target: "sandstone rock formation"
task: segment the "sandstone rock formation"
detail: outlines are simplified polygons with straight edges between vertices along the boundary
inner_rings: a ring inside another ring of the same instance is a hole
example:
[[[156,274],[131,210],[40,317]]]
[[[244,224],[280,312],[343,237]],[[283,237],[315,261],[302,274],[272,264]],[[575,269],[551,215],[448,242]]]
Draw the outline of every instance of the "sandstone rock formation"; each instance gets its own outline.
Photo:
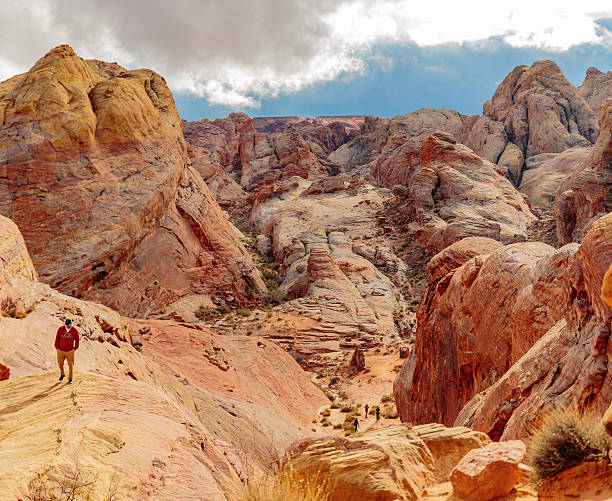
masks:
[[[421,225],[415,237],[434,254],[451,244],[467,236],[486,236],[506,244],[527,240],[527,227],[535,219],[523,197],[517,192],[510,182],[496,171],[494,165],[478,156],[464,146],[457,143],[453,137],[444,133],[434,133],[423,142],[420,152],[421,167],[412,180],[410,188],[415,204],[416,219]]]
[[[519,465],[526,455],[526,445],[520,441],[509,441],[488,444],[486,447],[469,451],[451,472],[450,477],[454,494],[460,498],[473,501],[489,501],[509,494],[518,482],[521,476]]]
[[[297,178],[286,183],[287,189],[254,204],[249,221],[255,228],[257,233],[271,237],[273,258],[281,265],[284,279],[278,290],[293,299],[278,306],[280,310],[298,313],[322,322],[320,328],[305,337],[296,335],[295,350],[305,354],[316,352],[337,351],[341,342],[351,350],[357,345],[379,343],[381,338],[397,334],[393,313],[399,309],[401,300],[396,297],[395,288],[405,280],[405,266],[393,254],[378,231],[375,215],[390,194],[384,194],[369,185],[330,193],[308,194],[311,183],[307,180]]]
[[[194,292],[210,292],[219,287],[244,292],[247,286],[261,291],[265,289],[249,256],[198,175],[185,167],[187,158],[182,126],[171,94],[163,78],[150,70],[127,71],[107,63],[83,61],[69,46],[59,46],[45,55],[26,74],[5,83],[0,101],[0,154],[4,160],[0,169],[0,213],[11,218],[21,229],[41,279],[62,291],[76,296],[112,298],[117,283],[128,287],[133,298],[127,306],[120,301],[110,303],[124,314],[145,314],[164,309],[169,303]],[[164,233],[164,250],[155,249],[155,258],[164,257],[164,271],[158,275],[126,285],[133,277],[122,275],[126,269],[150,268],[151,240],[159,241],[159,232]],[[210,275],[207,264],[213,261],[222,269],[221,275]],[[210,223],[197,218],[207,214],[211,217]],[[195,185],[199,193],[192,195]]]
[[[463,239],[447,248],[430,261],[431,280],[422,297],[417,313],[417,329],[415,347],[394,383],[394,394],[401,420],[416,423],[436,421],[452,426],[462,406],[475,395],[497,381],[520,357],[564,315],[564,274],[577,249],[575,245],[557,250],[543,243],[522,243],[500,247],[498,243],[488,239]],[[487,432],[496,439],[495,430],[488,428]]]
[[[568,499],[588,500],[591,499],[610,499],[612,496],[612,465],[606,461],[587,461],[579,465],[564,471],[551,479],[544,481],[538,492],[538,500],[545,501],[564,501]]]
[[[213,193],[220,204],[224,205],[230,202],[236,202],[247,196],[239,184],[239,175],[240,169],[235,167],[240,165],[241,147],[249,138],[253,138],[255,131],[252,120],[243,113],[232,113],[227,118],[211,121],[206,119],[192,122],[183,121],[185,139],[187,144],[187,151],[193,167],[197,170]]]
[[[439,425],[417,426],[396,425],[385,428],[370,429],[350,439],[330,438],[306,439],[295,443],[288,449],[283,468],[290,468],[298,476],[323,475],[332,478],[331,501],[347,501],[357,499],[365,501],[403,501],[420,499],[426,488],[446,479],[451,469],[469,450],[486,445],[489,441],[486,435],[463,428],[447,429]]]
[[[602,103],[608,98],[612,97],[612,70],[605,73],[593,67],[586,69],[586,75],[582,85],[577,88],[577,92],[589,105],[597,117],[599,117]]]
[[[508,140],[516,144],[527,158],[541,153],[560,152],[570,147],[587,145],[595,142],[599,129],[596,115],[576,89],[563,75],[558,66],[553,61],[537,61],[531,67],[517,66],[498,87],[491,100],[486,102],[483,107],[483,114],[494,121],[503,123]]]
[[[595,146],[587,158],[572,170],[569,176],[557,191],[554,208],[555,216],[558,222],[557,229],[558,241],[562,244],[574,241],[579,242],[593,221],[612,210],[612,98],[602,103],[601,130]]]
[[[560,278],[563,294],[556,299],[557,307],[562,314],[554,325],[494,384],[476,396],[463,407],[455,422],[487,432],[492,438],[511,439],[525,437],[538,427],[541,415],[553,408],[571,406],[603,414],[610,404],[611,380],[608,351],[612,310],[601,297],[602,282],[612,259],[612,214],[608,214],[592,224],[577,252],[575,244],[567,245],[556,252],[572,254]]]
[[[576,147],[565,150],[561,153],[550,153],[535,155],[529,158],[525,164],[519,188],[520,192],[527,196],[532,206],[552,208],[558,189],[572,171],[588,157],[591,148]]]
[[[412,178],[420,166],[420,158],[419,153],[422,142],[433,132],[438,130],[446,132],[456,137],[460,135],[462,128],[462,117],[457,112],[446,110],[421,109],[409,114],[398,116],[391,119],[371,119],[365,121],[364,136],[370,136],[373,148],[381,153],[372,164],[371,169],[372,174],[379,183],[390,188],[397,184],[409,185]],[[350,142],[344,148],[348,149],[352,147]]]
[[[264,471],[285,447],[302,435],[300,431],[327,400],[289,355],[269,341],[255,338],[225,338],[203,328],[171,321],[127,320],[105,306],[65,296],[37,281],[22,240],[14,224],[0,215],[0,302],[3,308],[10,302],[16,305],[9,315],[0,317],[0,357],[4,375],[10,369],[10,378],[1,382],[0,392],[7,395],[0,405],[0,442],[3,450],[12,451],[0,457],[0,492],[23,497],[41,481],[48,485],[75,468],[76,455],[82,472],[97,474],[95,493],[101,499],[110,482],[116,482],[120,499],[150,498],[153,494],[164,499],[187,499],[204,495],[207,499],[224,501],[245,476],[248,468]],[[80,331],[81,343],[76,355],[75,381],[72,387],[58,381],[53,343],[56,329],[67,316]],[[28,452],[34,440],[38,445],[35,452]]]

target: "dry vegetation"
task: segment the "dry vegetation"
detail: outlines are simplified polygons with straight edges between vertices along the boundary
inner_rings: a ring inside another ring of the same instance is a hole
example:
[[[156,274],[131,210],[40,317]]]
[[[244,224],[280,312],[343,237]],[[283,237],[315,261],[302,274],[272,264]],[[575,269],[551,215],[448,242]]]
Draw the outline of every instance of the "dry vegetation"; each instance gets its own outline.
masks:
[[[95,471],[80,464],[78,456],[69,464],[50,467],[38,473],[30,480],[24,501],[89,501],[95,493],[95,499],[101,499],[105,501],[119,501],[117,477],[114,473],[108,482],[102,482]]]
[[[558,474],[563,471],[586,461],[601,460],[607,457],[609,446],[608,435],[597,417],[590,414],[583,414],[575,409],[568,408],[554,411],[544,418],[543,424],[539,430],[532,438],[529,446],[528,459],[534,470],[535,482],[539,483]]]
[[[276,477],[272,478],[265,477],[258,480],[249,480],[238,494],[234,497],[234,501],[330,501],[333,489],[328,480],[319,475],[301,476],[297,475],[294,471],[289,469],[288,471],[284,471]]]

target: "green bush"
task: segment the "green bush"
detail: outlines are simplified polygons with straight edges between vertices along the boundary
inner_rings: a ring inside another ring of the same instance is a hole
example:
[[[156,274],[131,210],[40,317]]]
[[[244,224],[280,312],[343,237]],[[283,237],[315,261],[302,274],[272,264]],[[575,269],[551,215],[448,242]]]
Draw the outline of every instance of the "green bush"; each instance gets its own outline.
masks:
[[[583,462],[604,459],[607,455],[609,447],[608,442],[608,435],[597,417],[593,415],[583,414],[574,409],[569,408],[554,411],[545,418],[539,430],[530,440],[528,452],[528,461],[533,466],[535,481],[539,483]]]

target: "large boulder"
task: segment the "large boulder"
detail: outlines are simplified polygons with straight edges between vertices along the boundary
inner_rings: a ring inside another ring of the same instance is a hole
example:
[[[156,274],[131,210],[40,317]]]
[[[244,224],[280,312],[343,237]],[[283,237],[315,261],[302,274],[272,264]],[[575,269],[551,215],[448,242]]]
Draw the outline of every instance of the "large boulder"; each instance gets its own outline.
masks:
[[[242,294],[249,287],[263,292],[265,288],[249,255],[197,173],[185,167],[188,161],[182,126],[171,93],[162,77],[150,70],[127,71],[114,64],[83,61],[65,44],[50,51],[25,74],[5,82],[0,88],[0,156],[3,160],[0,169],[0,214],[10,217],[20,228],[41,279],[59,290],[75,296],[102,298],[125,314],[146,314],[164,311],[169,304],[195,292],[210,293],[219,288],[228,288]],[[129,282],[130,270],[156,269],[161,262],[162,268],[131,284],[132,301],[113,300],[115,286]],[[164,245],[150,252],[151,236],[160,231],[166,235]],[[207,277],[207,263],[213,262],[225,272]],[[197,186],[199,200],[191,196],[192,187]],[[195,219],[203,214],[210,214],[210,221]]]
[[[609,359],[610,324],[612,309],[601,297],[602,281],[612,261],[612,213],[593,223],[579,248],[569,259],[561,276],[562,295],[555,299],[556,307],[561,313],[560,318],[497,382],[476,396],[463,407],[454,423],[472,427],[504,440],[527,437],[538,427],[540,416],[554,408],[569,406],[602,414],[610,405],[612,374]],[[575,243],[561,248],[558,252],[578,247]],[[547,315],[550,322],[555,317]]]
[[[588,157],[582,162],[574,167],[566,180],[559,188],[557,192],[554,207],[554,211],[557,222],[557,236],[560,244],[564,244],[572,241],[579,242],[594,221],[612,210],[612,99],[608,99],[602,104],[601,129],[597,142]]]
[[[544,243],[525,243],[502,246],[493,240],[472,238],[460,241],[450,246],[434,257],[430,263],[431,280],[423,293],[417,312],[417,328],[415,346],[394,382],[394,394],[401,420],[416,423],[435,421],[451,425],[466,402],[498,380],[520,357],[564,315],[564,273],[576,250],[576,246],[556,250]],[[498,438],[493,429],[487,429],[493,438]]]
[[[321,475],[332,479],[330,501],[349,501],[357,499],[364,501],[404,501],[420,499],[426,488],[446,479],[450,471],[469,450],[485,446],[490,441],[486,435],[463,428],[445,428],[439,425],[411,427],[407,425],[395,425],[383,428],[373,428],[349,439],[325,437],[305,439],[295,443],[288,450],[283,462],[283,469],[289,468],[299,478]]]
[[[471,501],[489,501],[509,494],[522,476],[520,465],[525,456],[526,448],[525,443],[518,441],[513,441],[492,443],[483,448],[471,450],[466,454],[452,471],[449,477],[453,487],[453,492],[457,497]]]

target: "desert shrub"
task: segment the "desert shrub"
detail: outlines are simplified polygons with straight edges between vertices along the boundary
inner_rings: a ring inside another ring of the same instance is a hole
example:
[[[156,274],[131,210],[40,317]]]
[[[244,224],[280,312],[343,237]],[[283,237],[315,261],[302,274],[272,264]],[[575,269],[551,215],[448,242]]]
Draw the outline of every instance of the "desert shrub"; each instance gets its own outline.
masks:
[[[586,461],[598,460],[606,457],[609,448],[608,437],[604,428],[597,417],[591,414],[582,414],[577,409],[567,408],[553,411],[545,417],[539,431],[533,435],[529,443],[528,460],[533,467],[535,480],[539,483],[558,474],[563,471]]]
[[[381,398],[381,402],[384,403],[390,402],[394,402],[394,398],[393,395],[389,394],[390,395],[385,395]]]
[[[53,467],[49,467],[42,471],[35,474],[28,484],[25,500],[30,501],[89,501],[95,493],[99,496],[95,499],[106,501],[119,501],[118,492],[119,484],[115,471],[108,482],[101,481],[97,473],[90,468],[84,467],[80,464],[78,457],[72,460],[72,464]]]
[[[330,380],[330,385],[333,385],[338,383],[339,381],[339,377],[335,376],[333,376]]]
[[[329,501],[333,492],[333,487],[328,479],[319,474],[299,475],[289,468],[288,471],[283,471],[275,478],[265,478],[258,480],[249,479],[239,493],[232,498],[236,501]]]
[[[240,316],[245,317],[250,317],[252,313],[249,309],[243,308],[239,309],[235,312]]]
[[[341,429],[342,427],[342,423],[337,423],[333,425],[333,429]]]
[[[329,417],[331,413],[330,409],[328,408],[327,408],[320,412],[320,416],[321,415],[325,417]]]
[[[2,316],[16,319],[20,319],[24,318],[33,311],[34,307],[30,306],[28,309],[23,308],[23,301],[10,296],[6,296],[0,303],[0,313]]]
[[[331,404],[330,408],[332,409],[336,409],[340,408],[340,405],[337,403],[335,402]]]
[[[340,410],[340,412],[345,413],[351,413],[356,411],[356,407],[355,407],[351,405],[343,405]]]

